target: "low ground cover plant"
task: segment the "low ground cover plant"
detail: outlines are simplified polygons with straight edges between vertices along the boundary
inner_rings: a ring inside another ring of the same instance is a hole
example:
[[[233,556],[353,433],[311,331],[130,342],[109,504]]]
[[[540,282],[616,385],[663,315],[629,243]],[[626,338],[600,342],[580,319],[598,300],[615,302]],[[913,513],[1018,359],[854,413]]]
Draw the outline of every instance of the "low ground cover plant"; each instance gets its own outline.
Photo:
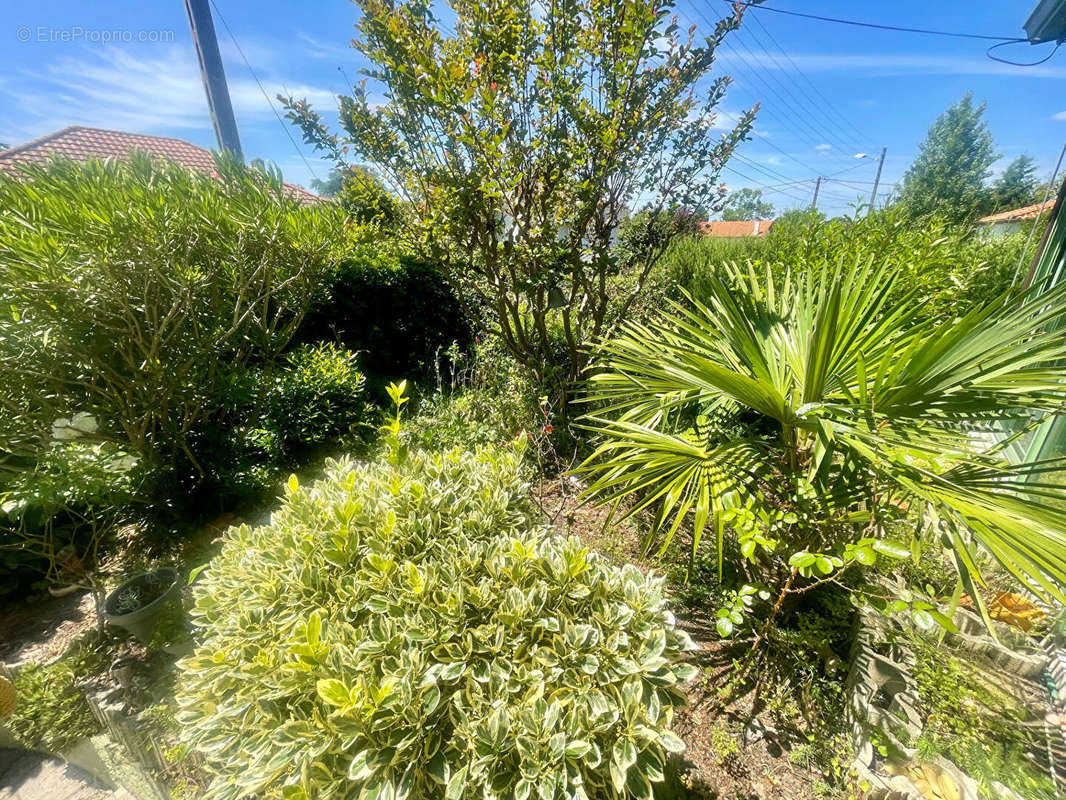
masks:
[[[33,663],[24,666],[15,678],[16,700],[15,711],[4,722],[16,739],[27,748],[44,750],[62,754],[81,739],[100,732],[100,727],[84,696],[84,682],[106,670],[113,657],[111,650],[117,644],[113,637],[93,631],[75,640],[61,658],[48,665]]]
[[[931,760],[939,756],[946,757],[977,781],[982,796],[994,797],[997,793],[992,784],[999,781],[1026,798],[1049,800],[1059,795],[1050,777],[1031,761],[1032,755],[1046,747],[1044,729],[1008,687],[1004,688],[995,669],[968,653],[952,652],[921,637],[913,636],[906,641],[915,654],[914,674],[925,720],[924,730],[916,745],[919,758]]]
[[[292,480],[269,526],[235,528],[197,585],[194,618],[199,632],[196,653],[181,663],[178,717],[186,743],[202,752],[215,777],[208,794],[212,798],[260,797],[471,798],[650,798],[669,754],[685,747],[669,729],[673,709],[682,702],[678,687],[695,672],[679,658],[692,641],[673,626],[662,579],[611,566],[577,542],[553,536],[535,524],[526,503],[520,446],[442,452],[406,451],[398,438],[398,417],[389,426],[390,451],[376,463],[329,462],[325,479],[305,487]]]

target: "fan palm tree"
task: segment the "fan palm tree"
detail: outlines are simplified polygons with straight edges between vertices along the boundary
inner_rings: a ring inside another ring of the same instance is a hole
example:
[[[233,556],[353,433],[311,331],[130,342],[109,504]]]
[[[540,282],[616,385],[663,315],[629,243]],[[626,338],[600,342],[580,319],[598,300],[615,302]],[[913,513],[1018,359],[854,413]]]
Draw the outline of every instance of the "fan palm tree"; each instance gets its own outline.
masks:
[[[1008,294],[947,324],[922,320],[920,297],[889,304],[899,279],[895,272],[869,264],[847,264],[774,280],[747,268],[728,267],[710,285],[708,305],[687,301],[648,324],[630,323],[602,345],[600,361],[590,378],[589,401],[598,405],[584,424],[601,437],[601,445],[580,469],[591,477],[587,496],[616,504],[626,499],[629,514],[649,509],[655,513],[647,544],[667,544],[686,519],[691,524],[693,548],[713,529],[720,561],[724,535],[737,535],[746,558],[777,565],[778,608],[787,592],[873,562],[879,554],[907,555],[890,537],[903,529],[938,538],[951,552],[962,583],[983,613],[981,568],[991,560],[1036,592],[1066,601],[1066,458],[1011,464],[1001,431],[1009,427],[1017,438],[1040,415],[1066,412],[1066,339],[1048,324],[1066,317],[1066,288]]]

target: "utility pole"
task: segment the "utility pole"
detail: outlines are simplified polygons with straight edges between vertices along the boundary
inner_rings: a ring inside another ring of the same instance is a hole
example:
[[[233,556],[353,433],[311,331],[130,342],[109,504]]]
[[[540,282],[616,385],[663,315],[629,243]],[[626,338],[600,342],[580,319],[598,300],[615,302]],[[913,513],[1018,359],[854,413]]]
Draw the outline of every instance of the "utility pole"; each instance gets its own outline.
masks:
[[[230,150],[243,161],[242,151],[209,5],[210,0],[184,0],[191,31],[199,62],[210,114],[220,150]]]
[[[876,198],[878,190],[887,151],[887,145],[882,150],[872,191],[870,201],[870,206],[868,210],[868,215],[874,210],[876,203]]]
[[[811,206],[811,210],[817,210],[817,205],[821,182],[822,182],[822,176],[818,176],[815,187],[814,192],[813,198]]]

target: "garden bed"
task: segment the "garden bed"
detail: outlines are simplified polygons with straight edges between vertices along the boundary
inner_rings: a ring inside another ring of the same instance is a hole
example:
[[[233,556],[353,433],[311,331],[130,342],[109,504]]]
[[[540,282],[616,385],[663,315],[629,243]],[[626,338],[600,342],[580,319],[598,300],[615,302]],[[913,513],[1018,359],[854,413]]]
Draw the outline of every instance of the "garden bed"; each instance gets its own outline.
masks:
[[[826,771],[846,772],[847,754],[841,751],[834,762],[833,743],[811,743],[809,729],[796,708],[784,709],[791,699],[784,695],[770,699],[769,706],[778,705],[776,713],[767,708],[766,698],[747,691],[735,697],[730,685],[736,669],[735,659],[745,656],[745,644],[724,640],[717,634],[711,614],[695,602],[675,602],[679,624],[701,648],[691,659],[700,667],[702,675],[684,688],[689,704],[677,714],[675,729],[688,746],[678,770],[669,775],[661,797],[694,798],[759,798],[763,800],[810,800],[833,795]],[[669,572],[676,586],[684,581],[684,571],[676,569],[676,559],[661,561],[642,555],[641,536],[633,523],[615,521],[604,506],[581,505],[577,496],[582,486],[568,478],[537,481],[531,493],[537,506],[561,533],[578,536],[591,548],[620,564],[633,563],[644,571]],[[796,725],[789,730],[777,720],[783,709],[795,713]]]

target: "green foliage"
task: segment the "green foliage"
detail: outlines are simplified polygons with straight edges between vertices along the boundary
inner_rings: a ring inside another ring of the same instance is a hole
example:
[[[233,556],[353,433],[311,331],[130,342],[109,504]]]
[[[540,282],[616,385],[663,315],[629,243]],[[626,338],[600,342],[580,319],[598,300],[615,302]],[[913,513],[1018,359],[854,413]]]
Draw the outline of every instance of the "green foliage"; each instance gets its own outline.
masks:
[[[381,230],[390,230],[395,228],[401,220],[402,209],[399,201],[386,187],[374,170],[359,166],[350,166],[343,171],[342,183],[338,198],[349,219],[360,225],[372,225]]]
[[[406,375],[427,376],[438,351],[457,341],[464,348],[471,338],[470,323],[456,295],[449,287],[441,272],[431,264],[405,255],[395,243],[385,242],[371,229],[360,233],[328,281],[325,290],[309,311],[297,335],[299,341],[335,341],[360,355],[360,366],[373,379],[391,379]]]
[[[0,594],[25,589],[33,580],[62,578],[67,583],[84,583],[86,570],[94,569],[98,549],[113,526],[126,512],[126,507],[137,500],[147,476],[135,457],[109,443],[73,440],[73,436],[95,429],[95,421],[83,415],[72,420],[74,424],[56,428],[67,440],[54,441],[36,454],[36,459],[9,457],[0,501]],[[77,569],[63,565],[68,546],[72,546],[80,558]]]
[[[995,183],[992,190],[992,199],[995,210],[1005,211],[1032,204],[1041,200],[1036,196],[1036,166],[1032,157],[1023,154],[1009,163]]]
[[[215,178],[136,155],[131,161],[56,162],[0,177],[0,285],[0,408],[0,449],[10,452],[32,449],[56,419],[80,412],[93,415],[104,434],[146,459],[162,463],[187,446],[188,432],[221,414],[218,389],[229,371],[252,361],[271,361],[285,348],[333,261],[342,212],[330,204],[306,208],[286,196],[278,176],[219,159]]]
[[[330,343],[301,345],[288,352],[273,369],[261,367],[236,374],[225,388],[224,400],[229,413],[216,424],[199,432],[192,442],[192,449],[201,455],[201,465],[207,476],[198,492],[230,506],[269,501],[285,473],[324,447],[354,446],[370,435],[369,413],[373,405],[367,400],[366,382],[356,354]]]
[[[1063,598],[1066,584],[1066,527],[1053,502],[1066,496],[1049,482],[1026,483],[1030,475],[1062,476],[1066,460],[1013,464],[974,431],[993,431],[996,424],[1042,413],[1062,413],[1064,393],[1055,364],[1066,355],[1066,343],[1043,326],[1066,315],[1066,286],[1044,293],[1006,294],[954,321],[921,320],[914,301],[892,302],[901,273],[883,266],[846,263],[782,282],[737,268],[710,280],[710,303],[681,305],[649,325],[630,323],[602,348],[602,368],[591,377],[590,401],[601,405],[587,425],[603,442],[581,470],[592,477],[588,495],[614,503],[633,497],[628,513],[655,512],[647,546],[660,537],[666,547],[684,522],[690,525],[694,550],[705,536],[715,536],[720,559],[727,528],[739,540],[747,525],[759,533],[745,557],[777,594],[770,618],[789,593],[862,571],[883,558],[907,558],[912,548],[892,539],[904,521],[918,534],[944,539],[968,594],[979,598],[978,546],[1013,577],[1046,596]],[[900,600],[918,622],[950,624],[931,606]]]
[[[894,206],[863,217],[826,219],[810,212],[790,213],[777,220],[766,237],[727,241],[701,237],[688,237],[678,240],[665,255],[660,269],[665,279],[686,290],[698,301],[706,302],[713,291],[713,278],[726,275],[725,263],[752,260],[762,268],[769,267],[780,281],[788,270],[798,275],[843,261],[876,263],[901,273],[891,302],[901,302],[909,292],[916,292],[921,301],[920,316],[950,319],[1002,294],[1011,284],[1025,245],[1026,234],[986,238],[969,226],[952,224],[933,216],[914,221],[902,207]]]
[[[416,415],[405,424],[404,435],[414,449],[443,450],[458,446],[468,449],[511,441],[523,432],[530,434],[541,433],[547,423],[537,390],[527,371],[523,371],[495,337],[480,336],[469,354],[456,347],[448,348],[445,370],[451,377],[450,385],[439,383],[436,391],[420,399]]]
[[[401,209],[398,201],[388,190],[373,171],[365,167],[352,166],[342,169],[332,169],[325,180],[312,179],[311,186],[322,196],[338,199],[350,219],[359,225],[372,225],[385,230],[393,228],[399,220]]]
[[[182,667],[179,721],[185,741],[202,752],[215,774],[208,798],[490,798],[651,797],[651,783],[661,780],[666,754],[685,747],[668,728],[673,709],[682,701],[677,686],[695,671],[677,660],[691,641],[673,626],[661,581],[632,568],[614,569],[575,540],[563,540],[536,526],[525,503],[519,448],[409,453],[390,446],[388,459],[374,463],[327,462],[327,477],[306,488],[293,479],[269,526],[232,528],[222,550],[195,586],[198,648]],[[385,426],[395,436],[404,387],[394,386],[397,417]]]
[[[447,266],[454,285],[481,298],[491,311],[490,323],[520,363],[553,389],[563,410],[567,392],[586,364],[587,345],[624,315],[662,249],[645,250],[630,263],[618,263],[612,242],[625,213],[647,197],[654,212],[674,207],[715,209],[722,195],[717,172],[750,129],[754,115],[747,112],[723,138],[713,134],[717,121],[712,109],[722,100],[728,79],[723,76],[698,89],[713,66],[717,46],[739,23],[740,11],[720,23],[703,43],[677,30],[672,0],[650,4],[637,0],[574,0],[548,5],[500,0],[450,3],[452,36],[425,3],[360,0],[361,16],[353,45],[369,60],[371,84],[341,100],[342,139],[329,132],[305,101],[282,98],[307,139],[342,160],[346,149],[372,166],[420,212],[405,218],[406,237]],[[617,304],[606,290],[607,278],[622,269],[635,275],[630,296]],[[564,330],[565,359],[559,361],[549,323],[556,318]]]
[[[1036,800],[1051,800],[1059,795],[1048,775],[1032,765],[1027,756],[1046,747],[1042,726],[1032,726],[1029,711],[1001,683],[998,675],[983,670],[979,662],[960,658],[924,639],[908,638],[907,645],[915,651],[915,662],[912,668],[926,720],[922,735],[916,744],[920,758],[946,757],[976,781],[984,796],[995,797],[991,784],[997,780],[1024,797]]]
[[[336,169],[332,169],[328,174],[325,179],[312,178],[310,184],[312,189],[322,197],[334,198],[341,192],[343,181],[343,176],[340,170]]]
[[[722,214],[722,219],[728,221],[740,221],[768,219],[774,217],[774,207],[771,203],[763,199],[762,191],[757,189],[743,188],[730,193],[723,207]]]
[[[985,104],[974,105],[972,94],[968,94],[940,115],[931,127],[926,139],[920,146],[919,154],[904,176],[899,202],[914,216],[938,214],[954,221],[964,221],[972,218],[984,199],[984,182],[991,166],[998,158],[992,137],[983,119]]]
[[[85,680],[105,671],[109,665],[111,641],[93,631],[77,640],[60,659],[48,665],[33,663],[25,665],[18,673],[15,680],[17,698],[15,712],[4,721],[14,737],[27,748],[40,749],[55,753],[62,753],[81,739],[98,733],[100,728],[84,696],[81,685]]]
[[[356,354],[331,344],[300,347],[286,355],[275,381],[266,393],[264,428],[278,438],[283,447],[290,451],[304,450],[353,433],[358,425],[365,422],[366,404],[363,395],[365,376],[359,371]]]

